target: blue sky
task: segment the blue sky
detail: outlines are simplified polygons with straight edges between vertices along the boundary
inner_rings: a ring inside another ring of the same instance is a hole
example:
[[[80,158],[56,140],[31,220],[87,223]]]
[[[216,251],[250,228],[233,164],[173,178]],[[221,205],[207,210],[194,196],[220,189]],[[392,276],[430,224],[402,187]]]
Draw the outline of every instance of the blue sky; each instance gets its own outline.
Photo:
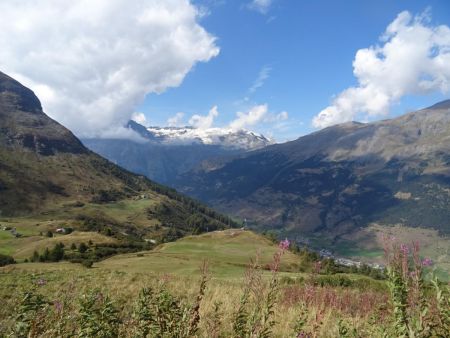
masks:
[[[221,53],[207,62],[198,63],[188,74],[180,86],[168,89],[161,94],[148,94],[144,103],[136,110],[145,114],[151,125],[166,125],[169,118],[180,112],[185,113],[183,123],[187,123],[192,114],[206,115],[213,106],[217,106],[218,115],[214,121],[214,126],[225,126],[235,119],[237,111],[246,112],[256,105],[267,104],[268,112],[274,116],[282,112],[288,112],[289,119],[277,122],[275,118],[246,127],[272,136],[279,141],[289,140],[313,131],[312,119],[321,111],[331,104],[333,97],[347,88],[357,84],[353,71],[352,63],[358,50],[381,44],[380,38],[390,23],[403,11],[407,10],[413,15],[419,15],[428,9],[431,16],[430,26],[450,25],[450,2],[446,0],[424,1],[389,0],[367,1],[354,0],[336,1],[273,0],[267,10],[259,10],[243,1],[196,0],[195,4],[208,13],[199,20],[200,25],[217,38],[216,42]],[[386,116],[371,116],[369,120],[395,116],[417,108],[424,107],[448,97],[448,93],[433,90],[425,94],[421,93],[416,95],[407,93],[390,106],[390,113]]]
[[[334,124],[352,120],[369,121],[390,117],[430,105],[450,96],[450,0],[444,0],[202,0],[76,0],[22,0],[18,1],[0,1],[0,70],[14,77],[33,90],[39,97],[46,113],[81,137],[134,138],[139,136],[124,126],[131,117],[147,125],[191,125],[198,128],[223,127],[234,129],[244,128],[260,132],[281,142]]]

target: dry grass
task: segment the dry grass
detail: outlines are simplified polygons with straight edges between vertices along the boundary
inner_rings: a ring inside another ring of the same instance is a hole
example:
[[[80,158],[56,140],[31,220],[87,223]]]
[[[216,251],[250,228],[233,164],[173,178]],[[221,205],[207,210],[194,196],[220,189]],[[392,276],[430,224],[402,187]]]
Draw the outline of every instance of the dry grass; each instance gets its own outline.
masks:
[[[23,291],[34,289],[52,301],[62,301],[65,305],[64,311],[73,318],[78,310],[77,300],[91,289],[100,288],[102,293],[109,295],[120,310],[120,318],[124,323],[120,329],[124,337],[131,336],[126,324],[130,317],[135,299],[143,287],[164,285],[174,294],[192,303],[198,291],[199,278],[165,274],[110,271],[101,268],[87,269],[77,265],[65,263],[37,264],[30,263],[4,268],[0,271],[1,297],[6,301],[0,312],[0,331],[7,332],[13,323],[11,317]],[[316,332],[318,337],[338,337],[338,319],[343,319],[363,331],[371,316],[376,314],[382,304],[386,302],[386,294],[382,292],[369,292],[339,288],[321,287],[303,283],[296,285],[281,286],[278,301],[275,308],[275,316],[276,324],[273,328],[273,337],[294,337],[294,325],[306,304],[307,308],[305,330]],[[208,337],[208,320],[211,316],[216,302],[221,303],[220,310],[222,324],[220,330],[224,337],[230,336],[232,329],[232,318],[237,308],[242,291],[242,278],[226,280],[213,278],[208,282],[205,296],[200,309],[200,337]],[[45,285],[37,286],[37,280],[45,280]]]

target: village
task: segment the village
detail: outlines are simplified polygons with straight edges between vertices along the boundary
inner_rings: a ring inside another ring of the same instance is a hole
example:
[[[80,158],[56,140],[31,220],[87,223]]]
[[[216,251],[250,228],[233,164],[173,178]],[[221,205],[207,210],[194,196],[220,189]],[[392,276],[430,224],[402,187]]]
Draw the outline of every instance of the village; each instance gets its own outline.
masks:
[[[361,268],[363,264],[373,269],[382,270],[386,267],[383,264],[367,262],[363,262],[346,258],[338,257],[332,254],[332,252],[326,249],[319,249],[321,250],[317,251],[321,258],[329,259],[333,259],[335,263],[335,264],[347,267],[352,267]]]

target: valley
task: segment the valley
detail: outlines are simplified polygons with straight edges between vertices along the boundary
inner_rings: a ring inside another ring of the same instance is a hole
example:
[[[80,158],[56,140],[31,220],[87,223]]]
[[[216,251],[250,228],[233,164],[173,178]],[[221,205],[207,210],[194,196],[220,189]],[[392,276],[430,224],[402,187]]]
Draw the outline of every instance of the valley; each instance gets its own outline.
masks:
[[[396,297],[392,290],[398,271],[394,260],[410,250],[415,260],[405,278],[421,277],[419,283],[436,286],[429,294],[437,298],[430,321],[442,320],[447,302],[439,296],[446,290],[443,281],[448,281],[449,257],[446,156],[438,152],[441,145],[433,145],[431,154],[438,154],[431,162],[427,146],[420,151],[421,162],[412,155],[401,162],[394,156],[385,161],[380,154],[366,160],[327,158],[342,153],[341,149],[330,151],[326,147],[313,153],[296,152],[305,143],[321,144],[314,134],[289,143],[236,152],[209,159],[202,154],[197,157],[184,150],[189,166],[173,174],[174,186],[229,215],[222,214],[190,197],[118,166],[89,150],[68,130],[45,115],[35,94],[7,75],[0,73],[0,126],[3,132],[0,142],[1,171],[0,218],[0,294],[6,301],[0,312],[0,334],[10,333],[14,336],[99,336],[91,332],[108,332],[105,337],[147,336],[144,332],[152,332],[152,336],[172,336],[176,331],[180,337],[245,335],[249,332],[266,332],[266,336],[288,336],[302,332],[314,332],[317,336],[331,337],[351,328],[366,337],[397,333],[392,309],[386,306],[388,297]],[[318,138],[341,135],[341,142],[365,126],[351,124],[318,132]],[[333,254],[321,257],[322,249],[332,250]],[[446,327],[438,325],[434,331],[440,333]],[[382,250],[385,245],[391,246],[386,255]],[[207,149],[216,155],[216,147]],[[421,241],[421,252],[415,243]]]
[[[191,0],[100,0],[88,1],[22,0],[0,2],[0,338],[450,338],[450,2],[446,0],[371,1]]]

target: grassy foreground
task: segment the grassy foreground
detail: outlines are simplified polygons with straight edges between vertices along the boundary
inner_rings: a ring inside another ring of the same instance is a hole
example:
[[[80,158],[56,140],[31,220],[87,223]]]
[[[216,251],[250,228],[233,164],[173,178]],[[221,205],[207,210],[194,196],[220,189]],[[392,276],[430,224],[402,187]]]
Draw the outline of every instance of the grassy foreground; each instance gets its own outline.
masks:
[[[390,281],[377,281],[365,276],[340,274],[323,275],[318,265],[309,273],[297,273],[302,258],[274,244],[265,238],[248,231],[226,230],[181,239],[175,242],[163,244],[150,251],[115,256],[97,263],[90,269],[72,263],[23,263],[0,268],[0,298],[4,301],[0,310],[0,338],[14,332],[13,338],[26,331],[30,337],[208,337],[396,337],[395,294],[389,287]],[[204,261],[208,262],[208,271],[199,269]],[[436,302],[430,299],[430,309],[434,312]],[[428,297],[435,297],[428,290]]]

